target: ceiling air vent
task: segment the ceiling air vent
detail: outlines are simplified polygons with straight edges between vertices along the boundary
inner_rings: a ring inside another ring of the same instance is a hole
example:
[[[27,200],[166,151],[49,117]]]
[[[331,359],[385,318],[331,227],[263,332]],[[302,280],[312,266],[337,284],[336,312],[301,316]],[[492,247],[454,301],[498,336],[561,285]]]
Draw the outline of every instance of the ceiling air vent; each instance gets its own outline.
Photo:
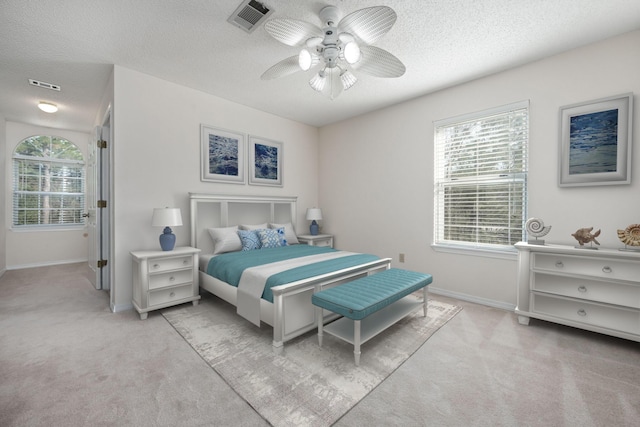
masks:
[[[62,90],[61,89],[59,85],[57,85],[36,80],[32,79],[29,79],[29,83],[34,86],[53,90],[58,91]]]
[[[253,32],[259,23],[265,19],[269,15],[274,11],[269,9],[263,4],[255,0],[245,0],[234,12],[228,19],[229,22],[249,33]]]

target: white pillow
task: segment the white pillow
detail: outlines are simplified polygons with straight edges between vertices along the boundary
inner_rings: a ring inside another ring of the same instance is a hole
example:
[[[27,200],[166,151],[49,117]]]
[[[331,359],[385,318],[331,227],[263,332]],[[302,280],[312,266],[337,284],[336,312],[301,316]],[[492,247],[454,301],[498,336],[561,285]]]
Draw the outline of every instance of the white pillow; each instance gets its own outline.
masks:
[[[240,251],[242,248],[242,243],[237,233],[238,227],[233,225],[232,227],[210,228],[208,230],[213,240],[214,246],[214,254],[218,254],[227,252]]]
[[[268,228],[267,223],[263,223],[261,224],[250,225],[248,224],[243,224],[239,225],[239,229],[244,230],[253,230],[266,229]]]
[[[299,244],[295,231],[291,223],[278,224],[274,223],[270,223],[268,228],[276,229],[281,228],[285,228],[285,239],[289,245],[294,244]]]

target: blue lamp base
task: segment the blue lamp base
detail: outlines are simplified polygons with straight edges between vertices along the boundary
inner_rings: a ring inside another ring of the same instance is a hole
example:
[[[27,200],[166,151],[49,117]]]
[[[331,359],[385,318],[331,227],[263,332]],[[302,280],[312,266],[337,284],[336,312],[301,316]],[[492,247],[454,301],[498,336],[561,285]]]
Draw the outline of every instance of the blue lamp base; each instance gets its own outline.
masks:
[[[316,221],[314,220],[313,220],[310,226],[310,234],[316,236],[314,235],[318,235],[319,229],[319,227]]]
[[[165,227],[162,234],[159,237],[160,244],[163,251],[170,251],[174,249],[176,240],[176,236],[172,232],[171,227]]]

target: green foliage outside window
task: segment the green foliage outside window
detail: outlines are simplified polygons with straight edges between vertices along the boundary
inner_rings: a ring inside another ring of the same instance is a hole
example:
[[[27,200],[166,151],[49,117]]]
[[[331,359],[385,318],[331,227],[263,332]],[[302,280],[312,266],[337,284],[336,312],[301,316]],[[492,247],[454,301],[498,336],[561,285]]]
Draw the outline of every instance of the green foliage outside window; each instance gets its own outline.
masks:
[[[13,226],[57,226],[84,225],[83,213],[85,209],[85,175],[83,155],[76,145],[65,139],[52,136],[34,136],[24,139],[16,148],[13,158]]]

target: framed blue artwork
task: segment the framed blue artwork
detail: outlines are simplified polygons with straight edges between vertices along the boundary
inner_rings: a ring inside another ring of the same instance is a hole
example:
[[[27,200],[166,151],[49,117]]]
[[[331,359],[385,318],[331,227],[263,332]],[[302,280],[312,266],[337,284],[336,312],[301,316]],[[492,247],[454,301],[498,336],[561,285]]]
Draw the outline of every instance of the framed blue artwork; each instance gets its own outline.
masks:
[[[630,184],[632,136],[632,124],[633,94],[629,93],[621,95],[560,107],[559,187]]]
[[[246,160],[245,153],[246,139],[244,134],[217,128],[205,125],[201,125],[201,181],[228,183],[245,184],[246,182],[245,166]]]
[[[249,135],[249,184],[254,185],[283,186],[283,143],[263,138]]]

